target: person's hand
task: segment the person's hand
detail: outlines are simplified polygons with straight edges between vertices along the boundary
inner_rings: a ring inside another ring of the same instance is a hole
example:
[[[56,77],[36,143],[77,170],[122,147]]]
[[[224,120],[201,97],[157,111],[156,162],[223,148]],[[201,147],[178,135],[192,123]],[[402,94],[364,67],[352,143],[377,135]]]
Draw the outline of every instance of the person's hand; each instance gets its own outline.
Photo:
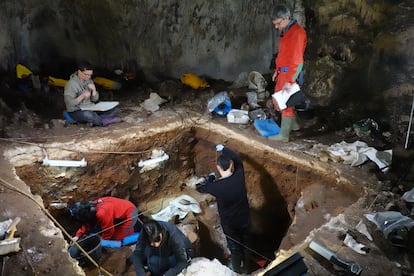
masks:
[[[278,73],[279,72],[275,71],[272,76],[272,81],[275,82],[277,78]]]
[[[281,111],[278,104],[276,100],[272,97],[272,103],[276,111]]]
[[[88,90],[84,90],[84,92],[80,95],[84,98],[81,99],[86,99],[90,98],[91,94],[92,93]]]
[[[90,88],[91,94],[92,96],[96,96],[97,92],[96,87],[94,84],[95,83],[89,83],[88,86],[89,90]]]
[[[91,90],[89,91],[96,92],[96,85],[95,87],[94,83],[90,83],[86,86]]]
[[[218,152],[223,150],[224,148],[225,147],[221,144],[217,144],[219,145],[216,145],[216,151],[218,151]]]
[[[75,236],[73,237],[72,238],[73,242],[77,242],[79,239],[79,237]]]

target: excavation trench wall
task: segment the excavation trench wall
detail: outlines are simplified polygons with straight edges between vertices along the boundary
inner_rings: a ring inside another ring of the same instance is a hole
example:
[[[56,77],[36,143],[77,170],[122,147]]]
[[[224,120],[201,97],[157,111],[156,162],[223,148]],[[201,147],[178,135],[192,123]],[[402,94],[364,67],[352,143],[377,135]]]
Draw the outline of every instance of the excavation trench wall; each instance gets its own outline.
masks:
[[[60,201],[70,203],[82,200],[88,200],[105,195],[110,195],[129,199],[137,205],[140,211],[148,215],[165,208],[170,200],[182,194],[187,194],[199,200],[203,210],[211,207],[214,201],[206,195],[201,195],[187,185],[186,180],[193,176],[203,176],[215,171],[215,144],[221,143],[239,152],[244,162],[249,203],[251,208],[253,248],[262,257],[272,259],[277,248],[288,249],[304,240],[313,229],[317,228],[332,217],[338,215],[359,198],[364,191],[332,168],[309,158],[270,147],[255,139],[238,135],[234,131],[219,124],[200,124],[196,127],[172,120],[160,128],[131,127],[128,131],[113,131],[112,135],[89,138],[75,139],[57,143],[42,144],[43,149],[35,145],[13,148],[6,152],[6,157],[15,165],[16,173],[30,188],[31,192],[41,196],[46,207],[52,202]],[[148,171],[143,171],[138,165],[140,160],[149,159],[154,149],[161,149],[169,155],[169,159],[160,166]],[[42,167],[41,161],[46,156],[51,159],[87,160],[88,164],[85,168]],[[73,231],[75,226],[68,218],[68,213],[61,210],[50,210],[67,230]],[[208,228],[214,227],[217,218],[205,217],[206,211],[199,215],[198,222]],[[213,252],[203,248],[205,256]],[[215,230],[207,229],[210,233]]]

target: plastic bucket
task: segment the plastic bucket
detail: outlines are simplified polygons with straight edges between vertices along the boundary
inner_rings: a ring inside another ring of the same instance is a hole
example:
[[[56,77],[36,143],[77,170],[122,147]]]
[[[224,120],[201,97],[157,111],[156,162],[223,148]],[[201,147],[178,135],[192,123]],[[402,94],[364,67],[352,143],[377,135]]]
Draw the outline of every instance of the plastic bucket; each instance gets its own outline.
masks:
[[[89,236],[77,242],[88,254],[95,262],[98,262],[102,254],[101,238],[97,235],[93,235],[95,236]],[[68,249],[68,251],[72,258],[78,260],[80,266],[87,266],[92,264],[91,262],[74,243]]]

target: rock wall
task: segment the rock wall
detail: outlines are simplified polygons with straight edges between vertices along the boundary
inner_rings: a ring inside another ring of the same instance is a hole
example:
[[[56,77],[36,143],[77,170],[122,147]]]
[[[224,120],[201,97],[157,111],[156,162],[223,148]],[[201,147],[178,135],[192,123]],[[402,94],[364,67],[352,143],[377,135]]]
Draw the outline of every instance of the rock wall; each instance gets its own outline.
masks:
[[[398,136],[406,132],[413,92],[414,70],[414,12],[412,0],[343,0],[339,1],[321,0],[264,1],[230,0],[223,1],[181,0],[79,0],[75,2],[63,0],[1,0],[0,5],[0,71],[12,72],[19,61],[36,71],[52,67],[52,72],[62,71],[58,77],[66,78],[73,70],[73,64],[65,66],[65,61],[87,59],[97,66],[109,69],[121,68],[126,71],[140,70],[148,77],[178,77],[187,72],[211,78],[234,81],[240,73],[254,70],[265,74],[270,73],[269,66],[277,48],[278,34],[270,21],[270,13],[273,6],[282,2],[288,2],[294,12],[294,16],[306,29],[308,36],[308,44],[305,56],[305,81],[303,89],[315,106],[327,107],[331,113],[326,116],[337,129],[339,121],[348,126],[349,122],[369,117],[390,128]]]
[[[139,68],[146,72],[153,72],[159,75],[176,77],[188,71],[213,78],[232,80],[242,71],[256,71],[267,72],[275,47],[274,39],[277,35],[272,25],[270,16],[272,7],[281,1],[261,1],[235,0],[219,1],[187,0],[183,1],[173,0],[80,0],[76,1],[54,0],[2,0],[0,6],[0,70],[12,70],[17,62],[22,62],[34,69],[40,68],[43,64],[72,59],[88,59],[96,65],[108,68],[120,68],[130,70]],[[295,10],[303,22],[303,6],[297,1],[292,0],[292,7],[297,2]]]
[[[308,9],[308,22],[307,27],[309,39],[305,62],[306,75],[305,84],[305,91],[315,104],[329,107],[332,116],[328,120],[335,124],[353,121],[370,117],[379,123],[381,131],[390,129],[396,139],[406,133],[413,93],[414,67],[413,43],[414,39],[414,5],[413,1],[347,0],[338,1],[320,0],[312,1],[308,0],[304,2]]]

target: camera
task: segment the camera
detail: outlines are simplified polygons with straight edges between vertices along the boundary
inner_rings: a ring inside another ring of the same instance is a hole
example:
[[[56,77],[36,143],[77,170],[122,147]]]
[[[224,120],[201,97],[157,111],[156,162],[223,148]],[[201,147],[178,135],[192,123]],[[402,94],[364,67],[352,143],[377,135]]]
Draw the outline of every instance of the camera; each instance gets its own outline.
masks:
[[[207,183],[211,183],[211,182],[215,181],[216,177],[215,173],[213,172],[208,175],[203,177],[203,180],[199,183],[196,184],[196,188],[199,188],[207,184]]]
[[[216,178],[216,174],[213,172],[211,173],[207,176],[203,177],[205,178],[205,182],[213,182]]]

